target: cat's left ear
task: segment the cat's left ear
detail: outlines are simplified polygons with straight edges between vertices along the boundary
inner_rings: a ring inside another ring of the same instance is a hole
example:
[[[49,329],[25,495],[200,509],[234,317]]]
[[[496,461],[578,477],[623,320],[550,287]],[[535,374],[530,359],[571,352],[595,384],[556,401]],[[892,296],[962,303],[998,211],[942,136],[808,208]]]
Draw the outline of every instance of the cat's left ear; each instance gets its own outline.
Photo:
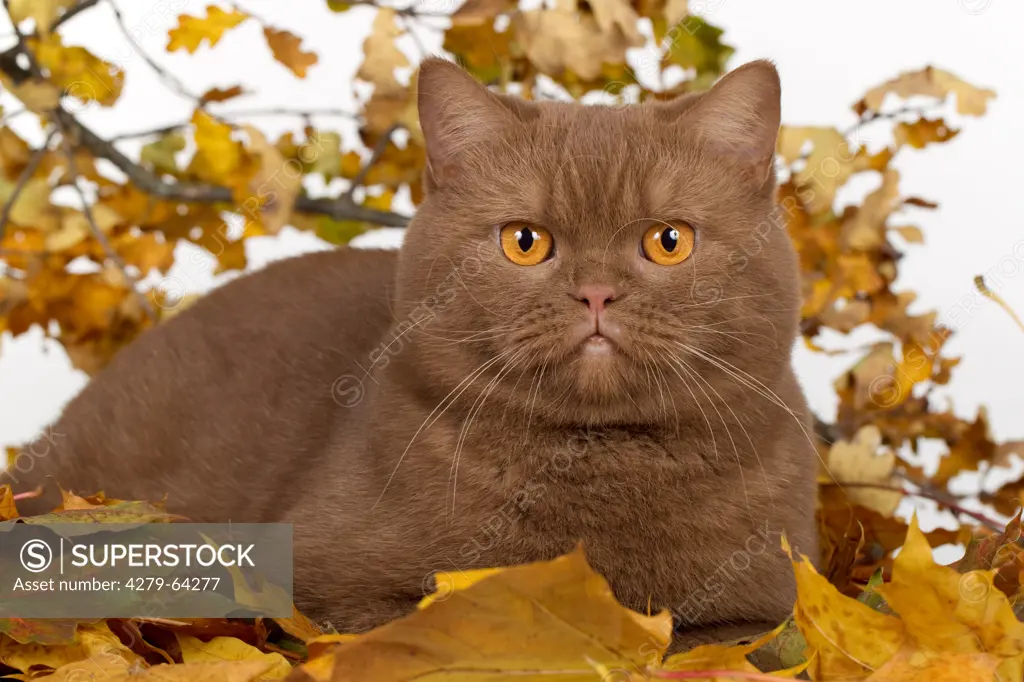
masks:
[[[439,58],[428,58],[420,66],[417,88],[419,117],[426,144],[428,188],[443,184],[466,158],[476,144],[502,134],[507,128],[518,124],[532,112],[529,103],[512,97],[493,93],[455,64]]]
[[[695,132],[719,152],[733,157],[750,167],[758,181],[765,182],[773,171],[773,158],[780,125],[781,89],[778,72],[770,61],[758,60],[744,65],[727,74],[696,101],[683,101],[678,104],[678,121],[686,130]],[[669,103],[665,109],[670,111],[674,103]]]

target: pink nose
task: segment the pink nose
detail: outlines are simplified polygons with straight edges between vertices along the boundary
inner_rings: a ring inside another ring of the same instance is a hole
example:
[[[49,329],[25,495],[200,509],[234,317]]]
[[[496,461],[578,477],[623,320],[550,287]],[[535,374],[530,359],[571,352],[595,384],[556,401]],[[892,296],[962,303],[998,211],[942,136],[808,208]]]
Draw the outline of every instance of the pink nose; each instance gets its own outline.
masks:
[[[603,312],[607,304],[615,299],[615,292],[610,286],[600,285],[592,285],[588,284],[581,287],[576,295],[576,299],[588,306],[590,310],[595,316]]]

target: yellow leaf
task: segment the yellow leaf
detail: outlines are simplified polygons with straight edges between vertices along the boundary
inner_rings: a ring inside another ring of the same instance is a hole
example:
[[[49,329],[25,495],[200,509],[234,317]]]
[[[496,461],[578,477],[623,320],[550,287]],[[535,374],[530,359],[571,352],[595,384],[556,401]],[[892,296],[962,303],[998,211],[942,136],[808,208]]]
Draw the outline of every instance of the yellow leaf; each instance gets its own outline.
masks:
[[[74,643],[65,645],[46,645],[31,643],[23,644],[0,634],[0,662],[23,672],[58,669],[76,661],[94,661],[106,668],[125,669],[133,664],[140,663],[143,659],[122,644],[118,638],[105,623],[79,625]]]
[[[10,93],[19,100],[31,111],[38,114],[54,110],[60,105],[61,89],[49,81],[28,80],[16,85],[8,75],[0,73],[0,83],[5,91]]]
[[[815,655],[810,667],[812,679],[858,679],[879,668],[899,650],[906,636],[900,619],[876,611],[865,604],[842,594],[814,569],[807,557],[803,556],[800,561],[792,560],[797,586],[797,600],[794,610],[794,619],[808,646],[808,656]],[[792,558],[789,548],[785,543],[784,547]]]
[[[335,648],[330,657],[322,657],[299,668],[319,680],[329,673],[336,679],[384,682],[449,675],[463,679],[454,670],[480,670],[479,679],[529,679],[530,671],[544,670],[559,681],[572,682],[596,679],[594,663],[610,670],[643,670],[653,656],[661,657],[671,632],[671,618],[667,612],[648,617],[628,610],[616,602],[606,581],[589,567],[580,549],[572,554],[550,561],[511,567],[454,592],[449,597]]]
[[[196,156],[193,162],[196,172],[208,180],[225,184],[232,184],[234,174],[242,165],[242,146],[232,138],[232,129],[204,112],[197,109],[192,119],[195,129]]]
[[[188,53],[194,53],[205,40],[211,48],[218,43],[226,31],[237,26],[249,16],[237,10],[226,12],[218,7],[211,5],[207,7],[207,15],[204,19],[185,14],[180,15],[178,26],[169,31],[169,42],[167,48],[168,53],[184,48]]]
[[[860,483],[893,486],[893,470],[896,463],[896,455],[890,450],[879,453],[882,440],[881,433],[875,425],[868,425],[860,429],[855,435],[853,442],[838,441],[832,445],[828,457],[828,468],[834,478],[841,483]],[[901,492],[852,487],[842,488],[850,501],[876,511],[886,516],[891,516],[902,498]]]
[[[923,148],[929,144],[945,142],[957,136],[960,132],[947,125],[943,119],[930,120],[923,118],[912,123],[899,122],[893,130],[896,146],[909,145],[915,148]]]
[[[60,226],[60,217],[58,212],[50,202],[51,189],[48,182],[45,178],[33,178],[26,183],[18,194],[9,214],[10,220],[21,227],[34,228],[44,233],[57,230]],[[0,204],[6,204],[14,194],[15,185],[0,180]]]
[[[0,485],[0,521],[4,521],[16,518],[19,516],[16,506],[13,492],[9,484]]]
[[[867,678],[867,682],[993,682],[1000,659],[993,655],[982,653],[954,653],[948,652],[938,653],[906,646],[883,667]]]
[[[634,11],[629,8],[604,9],[600,22],[594,14],[579,11],[574,0],[570,0],[550,9],[538,9],[517,13],[513,20],[517,40],[529,60],[542,72],[553,77],[560,77],[568,70],[585,80],[597,79],[601,74],[603,64],[624,64],[626,48],[637,46],[631,34],[624,34],[621,28],[623,15]]]
[[[790,165],[802,158],[804,166],[792,174],[800,197],[813,215],[830,209],[838,189],[846,182],[853,170],[852,162],[854,157],[844,136],[836,128],[824,127],[804,127],[782,126],[777,141],[777,153]],[[810,152],[805,154],[806,146],[810,146]]]
[[[222,636],[212,638],[209,642],[204,642],[194,637],[176,633],[176,637],[181,649],[182,659],[185,664],[224,661],[246,661],[267,662],[269,666],[256,680],[274,680],[282,678],[290,674],[292,667],[280,653],[263,653],[258,649],[236,638]]]
[[[186,148],[185,136],[177,132],[171,132],[150,143],[143,146],[140,155],[140,160],[151,166],[160,173],[175,174],[178,170],[176,154]]]
[[[885,233],[887,218],[899,205],[899,175],[896,170],[888,169],[882,172],[882,185],[867,195],[861,206],[848,211],[844,214],[840,240],[842,246],[849,250],[867,251],[880,249],[886,244]]]
[[[435,591],[422,599],[418,604],[418,609],[423,609],[433,603],[447,599],[455,590],[462,590],[486,578],[501,572],[502,568],[486,568],[453,572],[439,571],[434,574]]]
[[[33,682],[118,682],[254,682],[261,679],[261,675],[268,669],[269,665],[266,661],[225,661],[172,665],[159,665],[144,669],[126,669],[106,666],[103,661],[89,660],[70,664],[44,677],[33,678]]]
[[[375,93],[389,94],[406,91],[406,87],[399,83],[394,74],[394,69],[409,66],[408,58],[395,46],[395,39],[402,33],[395,21],[397,14],[392,8],[381,8],[375,17],[370,34],[363,43],[364,60],[355,76],[375,85]]]
[[[85,102],[97,102],[104,106],[112,106],[118,99],[122,91],[124,80],[124,72],[118,67],[95,56],[85,48],[76,46],[64,47],[59,34],[51,34],[45,38],[32,41],[37,61],[50,72],[52,82],[62,89],[66,95]]]
[[[749,644],[732,646],[725,644],[711,644],[698,646],[691,650],[681,654],[676,654],[666,658],[662,665],[663,669],[678,671],[724,670],[756,673],[760,671],[746,658],[749,654],[760,648],[773,639],[788,625],[785,621],[772,631],[765,634]]]
[[[317,63],[319,57],[314,53],[301,51],[301,39],[288,31],[272,29],[266,26],[264,33],[267,42],[276,60],[287,67],[299,78],[305,78],[308,67]]]
[[[891,93],[903,98],[915,96],[926,96],[944,99],[951,94],[956,94],[958,113],[965,115],[980,115],[985,112],[988,100],[995,97],[995,92],[988,89],[978,88],[958,78],[949,72],[929,66],[919,71],[906,72],[868,91],[863,98],[854,105],[855,112],[862,116],[867,111],[879,111],[887,94]]]
[[[33,18],[38,33],[44,35],[48,34],[53,23],[64,11],[77,4],[79,0],[11,0],[9,9],[11,17],[17,24],[28,18]]]
[[[913,226],[900,226],[893,228],[903,239],[909,243],[919,244],[924,242],[924,236],[922,231],[919,227]]]
[[[971,571],[961,574],[952,568],[935,564],[929,543],[919,529],[915,515],[908,530],[906,542],[894,561],[892,581],[876,588],[902,619],[906,630],[921,646],[931,650],[964,653],[988,652],[1003,658],[1010,658],[1024,654],[1024,623],[1018,621],[1006,596],[993,585],[994,571]]]
[[[250,138],[250,150],[260,163],[259,169],[249,181],[246,196],[239,199],[243,214],[246,218],[260,221],[268,234],[276,234],[289,220],[294,204],[302,185],[302,168],[299,162],[286,160],[277,147],[269,143],[263,134],[251,125],[243,126]]]

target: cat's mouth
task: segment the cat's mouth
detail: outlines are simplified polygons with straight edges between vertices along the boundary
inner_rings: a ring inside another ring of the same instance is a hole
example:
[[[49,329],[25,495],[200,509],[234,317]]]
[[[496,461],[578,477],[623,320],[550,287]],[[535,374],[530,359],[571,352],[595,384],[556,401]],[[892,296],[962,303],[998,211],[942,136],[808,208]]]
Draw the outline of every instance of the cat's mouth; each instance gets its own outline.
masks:
[[[610,338],[600,333],[593,333],[582,342],[582,349],[585,354],[599,356],[613,353],[615,344]]]

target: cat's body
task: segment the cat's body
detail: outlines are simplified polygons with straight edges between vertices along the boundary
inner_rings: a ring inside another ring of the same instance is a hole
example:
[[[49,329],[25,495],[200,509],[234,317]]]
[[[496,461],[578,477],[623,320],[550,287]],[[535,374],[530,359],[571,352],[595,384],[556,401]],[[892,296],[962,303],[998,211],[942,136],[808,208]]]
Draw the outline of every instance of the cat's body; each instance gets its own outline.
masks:
[[[689,629],[733,624],[754,629],[786,617],[794,592],[779,534],[813,557],[815,455],[804,401],[789,363],[799,304],[794,256],[783,230],[770,229],[774,181],[767,177],[778,117],[775,71],[763,63],[737,72],[704,98],[616,112],[498,99],[441,62],[431,62],[420,75],[420,107],[431,166],[428,194],[399,254],[342,251],[292,259],[228,285],[130,346],[71,404],[48,438],[55,446],[28,481],[49,473],[65,487],[123,497],[169,497],[169,507],[198,520],[295,522],[296,600],[300,608],[345,630],[368,628],[409,610],[431,585],[432,573],[549,559],[582,543],[592,563],[633,609],[671,608]],[[649,223],[695,225],[693,257],[670,267],[645,261],[637,242]],[[555,235],[553,255],[531,268],[507,260],[496,229],[510,221],[542,226],[533,236]],[[755,246],[759,251],[738,274],[730,260]]]

